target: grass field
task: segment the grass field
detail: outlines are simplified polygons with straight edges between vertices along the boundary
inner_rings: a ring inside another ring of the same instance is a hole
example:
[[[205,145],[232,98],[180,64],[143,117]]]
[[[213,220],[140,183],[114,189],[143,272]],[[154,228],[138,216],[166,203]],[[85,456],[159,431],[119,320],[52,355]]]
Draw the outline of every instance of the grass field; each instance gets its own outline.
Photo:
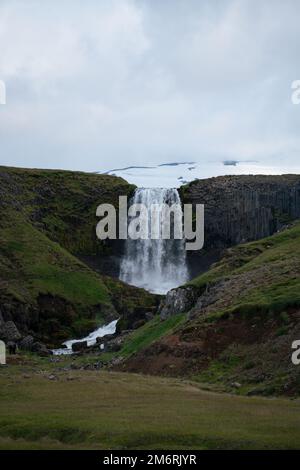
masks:
[[[0,449],[191,449],[291,449],[300,448],[300,400],[271,399],[235,396],[202,391],[197,384],[179,380],[103,371],[65,371],[39,368],[9,366],[0,370]]]

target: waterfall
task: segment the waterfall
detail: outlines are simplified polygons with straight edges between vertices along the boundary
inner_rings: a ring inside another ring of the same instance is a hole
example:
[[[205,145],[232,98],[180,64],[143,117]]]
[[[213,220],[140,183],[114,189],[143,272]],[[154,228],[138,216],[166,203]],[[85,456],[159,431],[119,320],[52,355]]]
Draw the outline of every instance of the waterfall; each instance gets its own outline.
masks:
[[[133,240],[129,238],[126,240],[125,253],[121,262],[120,271],[120,279],[127,283],[138,287],[142,287],[152,292],[163,294],[169,290],[182,284],[188,280],[188,271],[186,261],[185,241],[172,238],[167,240],[161,238],[157,239],[150,238],[146,240]],[[177,189],[150,188],[137,188],[131,203],[138,204],[144,204],[148,210],[148,226],[151,227],[151,214],[150,209],[152,204],[156,204],[160,205],[165,204],[171,205],[176,204],[180,205],[180,198]],[[161,235],[162,221],[162,211],[159,211],[157,222],[159,225],[159,232]]]

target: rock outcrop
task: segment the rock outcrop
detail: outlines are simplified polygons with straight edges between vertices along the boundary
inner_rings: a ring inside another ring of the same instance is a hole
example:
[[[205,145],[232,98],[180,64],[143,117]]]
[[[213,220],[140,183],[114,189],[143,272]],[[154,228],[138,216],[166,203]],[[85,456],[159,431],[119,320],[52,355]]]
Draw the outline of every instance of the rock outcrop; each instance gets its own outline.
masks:
[[[28,351],[32,351],[32,348],[35,341],[33,337],[34,336],[28,335],[23,338],[22,339],[19,343],[19,347],[21,350]]]
[[[161,302],[159,310],[160,316],[164,320],[173,315],[181,313],[185,313],[189,311],[195,303],[197,298],[197,290],[192,287],[180,287],[182,288],[173,289],[168,292],[165,297]]]
[[[46,345],[40,342],[34,342],[32,345],[31,351],[36,353],[40,356],[45,357],[53,354],[51,350],[46,347]]]
[[[88,344],[87,341],[82,341],[74,343],[72,345],[72,351],[76,352],[78,351],[82,351],[88,348]]]
[[[1,328],[0,329],[0,339],[1,339],[6,342],[10,341],[15,342],[21,339],[21,335],[18,329],[13,321],[9,321],[7,322],[2,324]]]
[[[273,234],[288,222],[300,218],[300,175],[265,176],[259,175],[252,175],[246,176],[241,175],[237,176],[227,176],[198,180],[181,187],[181,196],[183,203],[205,204],[205,250],[222,248],[262,238]]]

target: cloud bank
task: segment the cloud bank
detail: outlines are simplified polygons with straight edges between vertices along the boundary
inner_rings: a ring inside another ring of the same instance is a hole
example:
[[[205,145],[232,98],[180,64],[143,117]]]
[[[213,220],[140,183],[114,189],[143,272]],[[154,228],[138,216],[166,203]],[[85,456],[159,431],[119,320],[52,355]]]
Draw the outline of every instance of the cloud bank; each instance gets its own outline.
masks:
[[[298,23],[300,4],[298,0],[172,0],[157,2],[150,0],[88,0],[83,3],[76,0],[19,0],[2,0],[0,6],[0,79],[6,82],[7,104],[0,107],[0,164],[28,167],[60,168],[90,171],[101,171],[132,165],[156,165],[163,162],[194,161],[203,166],[209,164],[213,172],[226,161],[253,162],[273,172],[300,172],[300,107],[291,103],[291,83],[300,77],[299,61],[300,31]]]

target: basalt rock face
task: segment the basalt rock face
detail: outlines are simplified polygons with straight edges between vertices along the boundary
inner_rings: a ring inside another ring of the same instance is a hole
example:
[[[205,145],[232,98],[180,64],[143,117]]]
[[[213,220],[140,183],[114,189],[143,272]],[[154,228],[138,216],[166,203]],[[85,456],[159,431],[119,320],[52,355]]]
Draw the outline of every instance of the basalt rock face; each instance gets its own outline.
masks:
[[[164,320],[175,314],[188,312],[195,303],[197,298],[197,291],[194,287],[190,286],[170,290],[166,295],[166,296],[161,302],[159,310],[160,316]]]
[[[215,250],[245,242],[259,239],[271,235],[288,222],[300,218],[300,175],[265,176],[257,175],[251,176],[223,176],[209,179],[197,180],[181,188],[181,196],[183,203],[205,204],[205,250]]]
[[[300,218],[300,175],[265,176],[260,175],[241,176],[225,176],[195,181],[181,188],[181,198],[183,203],[204,204],[205,210],[205,219],[204,223],[205,239],[203,250],[197,251],[187,251],[187,260],[192,278],[208,270],[211,265],[222,257],[226,248],[243,243],[264,238],[273,234],[291,222]],[[176,314],[183,311],[178,305],[177,296],[181,297],[181,290],[175,290],[166,300],[168,306],[161,309],[163,317],[166,311]]]

